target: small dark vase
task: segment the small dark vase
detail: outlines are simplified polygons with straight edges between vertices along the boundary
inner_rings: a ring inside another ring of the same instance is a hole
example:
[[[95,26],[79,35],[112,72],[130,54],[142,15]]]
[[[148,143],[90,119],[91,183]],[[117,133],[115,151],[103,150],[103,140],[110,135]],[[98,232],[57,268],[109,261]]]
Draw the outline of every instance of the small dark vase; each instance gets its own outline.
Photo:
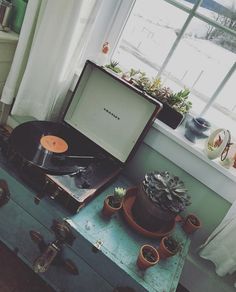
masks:
[[[187,121],[186,122],[185,126],[186,130],[185,131],[185,135],[184,135],[187,139],[193,143],[195,143],[197,139],[200,139],[207,138],[209,135],[208,129],[209,130],[211,126],[209,122],[202,118],[198,117],[199,118],[193,118]]]

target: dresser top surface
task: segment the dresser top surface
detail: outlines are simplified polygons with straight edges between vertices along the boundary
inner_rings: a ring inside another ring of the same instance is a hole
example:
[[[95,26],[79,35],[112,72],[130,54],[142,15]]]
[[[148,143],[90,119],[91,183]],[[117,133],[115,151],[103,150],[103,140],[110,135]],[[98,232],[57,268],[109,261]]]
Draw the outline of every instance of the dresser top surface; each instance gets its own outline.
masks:
[[[160,240],[158,239],[150,239],[138,234],[128,226],[124,218],[121,213],[115,215],[109,220],[105,219],[101,214],[104,198],[113,193],[114,187],[120,186],[127,187],[131,184],[123,177],[120,177],[116,182],[109,187],[77,214],[69,218],[68,221],[71,226],[94,245],[98,241],[102,242],[101,251],[140,284],[149,291],[150,287],[154,288],[157,291],[175,291],[181,274],[185,259],[187,255],[190,243],[190,239],[185,234],[179,224],[178,222],[174,229],[173,234],[181,241],[182,247],[181,251],[176,255],[166,260],[161,260],[158,264],[153,267],[148,269],[145,273],[139,270],[135,265],[140,246],[147,243],[158,247]]]

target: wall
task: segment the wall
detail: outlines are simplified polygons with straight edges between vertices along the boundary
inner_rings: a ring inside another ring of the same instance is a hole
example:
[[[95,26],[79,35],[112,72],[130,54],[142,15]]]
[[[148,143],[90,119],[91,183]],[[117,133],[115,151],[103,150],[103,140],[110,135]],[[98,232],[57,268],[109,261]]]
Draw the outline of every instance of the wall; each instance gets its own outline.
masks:
[[[197,247],[203,243],[208,236],[220,222],[226,213],[230,206],[230,203],[193,177],[172,162],[150,147],[147,144],[143,143],[132,160],[128,165],[126,172],[129,177],[136,183],[140,181],[145,173],[149,171],[156,170],[162,171],[166,170],[180,177],[184,182],[192,199],[192,204],[188,207],[187,212],[192,212],[198,215],[201,220],[203,225],[201,229],[192,236],[192,241],[188,258],[185,265],[181,278],[181,283],[192,292],[207,291],[211,292],[235,291],[233,288],[233,277],[226,277],[222,279],[215,274],[213,264],[210,262],[200,258],[197,253]]]

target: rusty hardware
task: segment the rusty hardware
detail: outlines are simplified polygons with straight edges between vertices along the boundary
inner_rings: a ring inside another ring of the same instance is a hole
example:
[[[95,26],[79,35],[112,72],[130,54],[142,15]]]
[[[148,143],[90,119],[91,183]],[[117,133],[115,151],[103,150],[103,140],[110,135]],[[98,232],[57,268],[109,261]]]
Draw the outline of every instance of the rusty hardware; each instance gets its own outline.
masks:
[[[61,221],[57,220],[53,220],[53,225],[52,223],[51,229],[54,231],[56,238],[64,243],[68,243],[71,247],[75,239],[75,237],[72,232],[71,229],[70,225],[65,220]]]
[[[10,198],[10,194],[8,186],[6,181],[2,179],[0,179],[0,207],[4,205],[8,202]]]
[[[99,239],[99,241],[98,239],[92,247],[92,251],[95,253],[97,253],[101,248],[103,244],[103,241]]]
[[[62,251],[64,242],[63,242],[58,239],[49,243],[46,243],[42,235],[37,231],[31,230],[29,233],[31,238],[34,243],[36,243],[41,253],[41,255],[36,258],[33,264],[33,268],[36,273],[43,273],[47,271],[51,265],[63,266],[67,272],[68,272],[73,275],[78,275],[79,273],[78,269],[74,263],[71,260],[67,259],[63,259],[62,255]]]
[[[68,259],[64,261],[64,266],[66,270],[70,273],[74,275],[79,275],[79,272],[77,268],[73,262],[69,259]]]

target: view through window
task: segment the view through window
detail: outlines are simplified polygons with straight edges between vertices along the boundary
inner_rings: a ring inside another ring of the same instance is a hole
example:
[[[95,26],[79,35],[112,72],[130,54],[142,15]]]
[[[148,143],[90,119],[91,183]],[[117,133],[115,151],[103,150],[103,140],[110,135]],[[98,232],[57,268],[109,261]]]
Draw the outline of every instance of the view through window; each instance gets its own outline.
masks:
[[[227,128],[236,137],[236,40],[236,0],[136,0],[135,4],[121,36],[120,41],[111,59],[118,61],[123,70],[138,69],[146,73],[150,78],[160,76],[162,84],[175,92],[187,87],[190,91],[190,99],[193,105],[191,111],[195,116],[203,116],[218,127]]]

